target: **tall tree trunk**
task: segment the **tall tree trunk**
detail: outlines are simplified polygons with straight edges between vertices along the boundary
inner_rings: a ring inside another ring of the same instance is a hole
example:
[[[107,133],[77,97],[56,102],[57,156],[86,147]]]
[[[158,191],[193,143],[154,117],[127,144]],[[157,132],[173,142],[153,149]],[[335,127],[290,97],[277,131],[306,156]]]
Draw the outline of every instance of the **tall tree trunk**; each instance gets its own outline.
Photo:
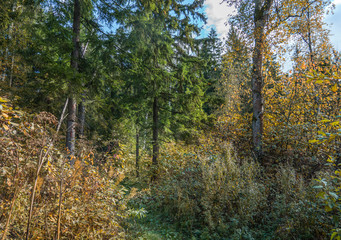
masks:
[[[306,42],[308,46],[310,59],[310,66],[312,69],[316,69],[315,65],[314,56],[314,45],[312,37],[311,19],[310,12],[310,6],[308,5],[306,17],[307,27],[307,38]],[[320,131],[319,130],[319,126],[318,122],[320,113],[320,94],[318,85],[314,84],[315,104],[316,106],[315,111],[315,118],[316,132]],[[308,1],[307,4],[309,4]]]
[[[263,58],[265,43],[265,28],[269,13],[270,8],[273,0],[266,0],[264,3],[260,0],[255,0],[254,25],[254,30],[255,44],[253,54],[253,70],[251,76],[252,85],[253,107],[252,129],[253,133],[253,144],[255,156],[257,160],[261,162],[263,153],[262,148],[263,122],[263,98],[262,94],[263,86],[263,77],[262,68]]]
[[[154,96],[153,107],[153,146],[152,165],[153,171],[152,175],[151,180],[154,181],[157,179],[158,165],[158,157],[159,151],[158,136],[159,130],[158,126],[159,118],[158,113],[159,115],[158,97]]]
[[[139,152],[139,131],[137,127],[136,132],[136,176],[139,177],[139,159],[140,161],[139,157],[140,159]]]
[[[142,140],[143,138],[143,144],[142,142],[143,146],[143,150],[145,150],[147,147],[147,138],[148,132],[145,128],[143,132],[143,136]],[[147,111],[145,118],[145,122],[142,124],[146,125],[148,123],[149,115]]]
[[[312,37],[311,35],[312,31],[311,26],[310,9],[309,3],[307,1],[308,6],[307,9],[306,22],[308,31],[307,36],[308,40],[307,38],[308,49],[309,47],[310,60],[313,67],[314,63],[313,45],[312,41]]]
[[[76,102],[74,90],[72,88],[72,84],[70,84],[69,87],[70,94],[69,99],[68,113],[67,130],[66,146],[68,149],[71,155],[74,155],[75,151],[76,124],[76,108],[77,104]],[[73,28],[73,36],[72,40],[73,44],[73,49],[71,55],[71,60],[70,64],[76,74],[78,71],[78,62],[80,55],[80,19],[81,15],[80,6],[80,0],[74,0],[74,5]]]
[[[3,73],[1,78],[3,82],[4,80],[5,82],[6,76],[8,73],[8,67],[9,65],[8,60],[10,53],[10,46],[7,44],[5,52],[5,55],[3,60],[3,64],[1,64],[3,69]],[[14,26],[14,25],[13,21],[9,27],[8,32],[8,36],[10,40],[10,42],[13,42],[13,38],[12,34]],[[13,6],[13,13],[15,10],[15,6]],[[13,57],[14,52],[13,48],[12,51],[12,55]],[[12,62],[13,62],[13,58],[12,57]]]
[[[13,79],[14,62],[14,46],[12,46],[12,50],[11,55],[12,55],[11,59],[11,63],[9,75],[9,87],[12,87]],[[13,21],[10,26],[9,32],[9,36],[11,40],[12,44],[14,42],[14,38],[13,40],[15,34],[14,33],[12,37],[12,33],[15,32],[15,29]],[[14,12],[15,12],[17,8],[17,4],[15,1],[12,10]]]
[[[14,64],[14,53],[12,53],[12,58],[10,71],[9,86],[10,87],[12,87],[13,83],[13,78]]]
[[[76,106],[77,106],[74,94],[73,94],[71,95],[70,96],[68,106],[68,114],[67,127],[66,146],[69,151],[70,155],[73,156],[75,152],[75,148],[76,126]]]
[[[6,77],[7,62],[8,58],[8,46],[7,46],[5,51],[4,58],[2,61],[1,65],[0,65],[2,72],[1,81],[4,82]]]
[[[78,106],[79,118],[79,138],[83,138],[84,136],[85,117],[85,110],[84,99],[82,99]]]
[[[83,89],[82,98],[79,104],[78,105],[78,120],[79,118],[78,127],[78,136],[79,138],[83,138],[84,137],[85,121],[86,110],[84,102],[85,102],[85,92]],[[89,44],[89,40],[88,40],[85,45],[81,48],[79,44],[80,55],[81,54],[79,57],[83,59],[84,59]],[[92,78],[94,78],[96,74],[96,71],[95,71]]]

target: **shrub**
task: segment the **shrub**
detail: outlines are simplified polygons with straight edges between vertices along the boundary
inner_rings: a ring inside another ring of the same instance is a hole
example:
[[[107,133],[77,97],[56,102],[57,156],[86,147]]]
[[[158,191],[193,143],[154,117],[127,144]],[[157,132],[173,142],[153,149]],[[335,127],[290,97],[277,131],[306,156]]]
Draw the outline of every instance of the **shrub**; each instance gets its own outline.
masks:
[[[67,154],[58,140],[61,140],[54,130],[58,122],[54,115],[44,112],[37,114],[29,114],[22,111],[14,110],[8,99],[0,98],[1,102],[0,117],[0,209],[0,227],[1,237],[12,239],[24,239],[26,235],[28,222],[30,222],[29,239],[51,239],[55,237],[56,233],[60,232],[60,239],[124,239],[125,234],[120,222],[126,217],[126,202],[128,198],[124,196],[126,189],[119,184],[125,176],[119,170],[107,171],[111,163],[101,167],[95,165],[95,154],[92,149],[85,145],[83,151],[79,153],[75,160],[75,164],[71,167]],[[30,208],[32,217],[28,217]],[[53,140],[57,136],[55,144]],[[42,168],[38,170],[40,163]],[[59,225],[61,230],[57,230]]]
[[[197,146],[171,143],[163,147],[161,157],[160,180],[152,186],[150,195],[145,196],[145,202],[162,212],[163,216],[177,223],[179,228],[190,237],[194,239],[325,239],[327,229],[321,225],[321,217],[324,218],[324,213],[316,209],[317,202],[315,196],[316,192],[303,178],[294,168],[288,165],[278,166],[265,170],[252,160],[240,160],[235,156],[233,146],[225,142],[219,142],[211,138],[201,139],[201,144]]]

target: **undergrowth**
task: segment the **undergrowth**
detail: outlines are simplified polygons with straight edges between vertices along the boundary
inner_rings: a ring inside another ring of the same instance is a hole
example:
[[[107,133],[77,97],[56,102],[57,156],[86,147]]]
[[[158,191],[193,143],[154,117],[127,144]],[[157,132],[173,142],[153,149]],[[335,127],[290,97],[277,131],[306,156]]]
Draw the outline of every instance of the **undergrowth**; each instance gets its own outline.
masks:
[[[125,176],[119,168],[114,169],[109,161],[100,166],[96,165],[97,153],[89,144],[84,143],[79,146],[80,150],[77,155],[70,157],[64,149],[61,137],[56,132],[58,121],[52,114],[45,112],[37,114],[31,114],[13,108],[10,101],[5,98],[0,98],[1,103],[0,116],[0,209],[0,231],[2,239],[125,239],[125,231],[120,224],[128,216],[127,203],[130,195],[126,195],[126,190],[120,183]]]
[[[209,138],[201,139],[200,145],[186,145],[181,143],[164,145],[161,155],[159,180],[151,184],[143,191],[130,201],[132,205],[145,207],[152,216],[159,216],[155,219],[148,217],[147,221],[141,220],[144,224],[155,221],[154,225],[158,225],[158,222],[168,222],[171,227],[176,229],[178,239],[287,239],[326,239],[330,237],[329,233],[333,225],[317,196],[318,192],[314,187],[317,183],[314,181],[308,182],[289,164],[278,165],[270,169],[265,169],[251,159],[240,160],[236,156],[232,145],[227,143]],[[157,239],[151,237],[141,239]],[[139,182],[144,180],[134,179]]]
[[[330,160],[331,169],[320,172],[316,180],[309,181],[291,164],[277,164],[271,167],[261,166],[252,159],[238,157],[232,143],[210,136],[203,136],[196,145],[178,142],[162,144],[157,181],[150,182],[150,158],[144,153],[140,160],[140,177],[135,177],[135,160],[129,148],[122,144],[116,144],[114,149],[104,152],[97,151],[95,146],[83,140],[78,142],[78,152],[76,156],[70,157],[63,147],[63,137],[56,132],[59,120],[50,113],[31,114],[13,108],[10,101],[1,97],[0,122],[0,170],[0,231],[2,239],[85,239],[177,239],[206,240],[239,239],[330,239],[331,233],[338,238],[340,209],[339,189],[340,173],[334,161]]]

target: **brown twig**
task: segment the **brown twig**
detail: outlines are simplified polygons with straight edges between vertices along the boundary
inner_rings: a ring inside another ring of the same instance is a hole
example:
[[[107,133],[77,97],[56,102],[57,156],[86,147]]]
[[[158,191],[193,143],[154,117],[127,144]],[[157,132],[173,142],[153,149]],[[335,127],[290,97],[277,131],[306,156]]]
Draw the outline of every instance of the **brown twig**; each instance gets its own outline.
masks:
[[[57,225],[56,236],[56,240],[59,240],[60,238],[60,230],[61,218],[62,202],[63,192],[64,176],[64,172],[65,160],[62,166],[60,181],[59,198],[58,214]]]

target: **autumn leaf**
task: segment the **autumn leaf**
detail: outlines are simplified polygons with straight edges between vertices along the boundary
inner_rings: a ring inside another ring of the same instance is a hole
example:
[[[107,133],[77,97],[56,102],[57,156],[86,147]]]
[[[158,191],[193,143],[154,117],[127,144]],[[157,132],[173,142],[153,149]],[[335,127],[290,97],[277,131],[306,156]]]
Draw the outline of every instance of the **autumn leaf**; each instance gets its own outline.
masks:
[[[333,122],[331,124],[332,126],[339,125],[341,123],[338,121]]]
[[[7,100],[6,100],[0,97],[0,102],[5,103],[9,101]]]
[[[9,127],[5,124],[3,124],[3,128],[7,131],[9,130]]]
[[[303,62],[301,66],[302,69],[304,70],[306,67],[305,63]]]
[[[333,87],[330,89],[334,92],[336,92],[338,88],[337,83],[335,83]]]

